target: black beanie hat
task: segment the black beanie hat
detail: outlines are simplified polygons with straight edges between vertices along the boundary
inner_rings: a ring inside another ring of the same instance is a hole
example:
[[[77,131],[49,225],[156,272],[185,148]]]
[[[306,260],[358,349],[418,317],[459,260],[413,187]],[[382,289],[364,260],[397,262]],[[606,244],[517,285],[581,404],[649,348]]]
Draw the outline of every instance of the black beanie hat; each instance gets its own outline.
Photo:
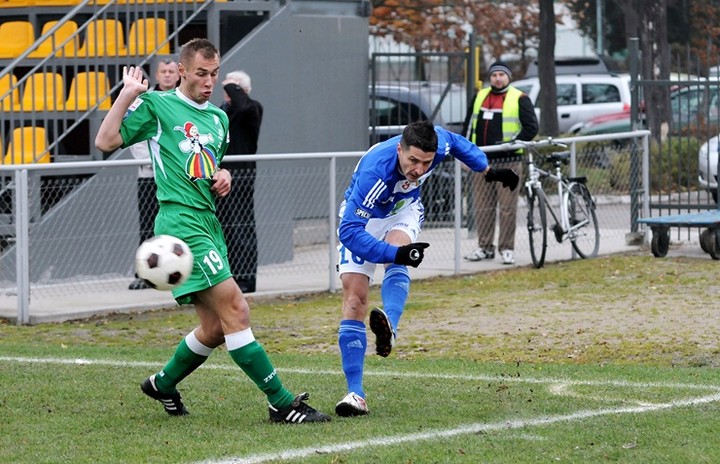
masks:
[[[493,72],[500,71],[506,73],[511,80],[512,78],[512,73],[510,69],[507,65],[507,64],[501,61],[495,61],[490,67],[488,71],[488,74],[492,74]]]

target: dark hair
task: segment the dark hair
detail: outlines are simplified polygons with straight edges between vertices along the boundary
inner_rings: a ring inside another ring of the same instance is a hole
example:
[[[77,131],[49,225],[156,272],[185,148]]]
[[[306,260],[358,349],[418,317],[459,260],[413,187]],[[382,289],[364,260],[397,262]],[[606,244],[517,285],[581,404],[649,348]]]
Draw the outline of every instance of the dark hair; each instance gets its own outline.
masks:
[[[420,149],[424,152],[436,152],[438,145],[438,138],[433,123],[427,120],[423,121],[418,121],[408,124],[403,131],[400,143],[404,150],[405,150],[412,146]]]
[[[182,46],[179,57],[179,61],[185,66],[188,66],[190,60],[194,59],[196,53],[201,53],[201,56],[206,59],[212,59],[219,56],[219,51],[209,40],[202,38],[193,38]]]

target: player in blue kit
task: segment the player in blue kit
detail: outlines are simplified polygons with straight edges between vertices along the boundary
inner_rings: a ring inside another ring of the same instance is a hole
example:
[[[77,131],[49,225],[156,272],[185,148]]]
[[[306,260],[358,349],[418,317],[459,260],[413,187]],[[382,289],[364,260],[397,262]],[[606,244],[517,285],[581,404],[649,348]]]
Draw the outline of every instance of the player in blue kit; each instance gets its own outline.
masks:
[[[398,325],[409,293],[410,279],[407,266],[417,267],[423,260],[428,243],[416,242],[424,219],[423,206],[420,199],[420,187],[446,156],[454,156],[474,171],[484,173],[486,182],[497,181],[514,191],[520,178],[512,169],[494,169],[488,166],[486,155],[476,145],[460,135],[452,133],[427,121],[408,124],[401,135],[375,145],[363,156],[356,167],[340,208],[339,241],[339,272],[343,289],[342,319],[339,326],[338,339],[343,370],[347,381],[348,393],[336,406],[336,414],[343,417],[368,414],[363,387],[363,370],[367,344],[365,320],[367,314],[369,286],[377,264],[385,264],[385,270],[381,292],[384,309],[376,308],[370,312],[369,325],[376,338],[376,353],[386,358],[394,346]]]

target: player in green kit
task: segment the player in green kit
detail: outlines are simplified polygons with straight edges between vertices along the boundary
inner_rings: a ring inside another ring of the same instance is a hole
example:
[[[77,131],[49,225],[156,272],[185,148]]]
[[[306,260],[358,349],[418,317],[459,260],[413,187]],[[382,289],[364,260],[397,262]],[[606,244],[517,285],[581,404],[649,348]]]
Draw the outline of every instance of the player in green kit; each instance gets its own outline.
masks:
[[[208,101],[218,78],[220,60],[217,48],[206,39],[193,39],[182,47],[178,66],[181,82],[177,89],[161,92],[148,92],[148,83],[139,67],[123,67],[123,87],[99,128],[95,143],[98,149],[106,153],[147,139],[153,164],[159,207],[154,229],[155,235],[164,234],[176,236],[188,244],[194,256],[193,273],[184,284],[172,291],[178,304],[194,304],[200,324],[180,342],[174,354],[161,371],[142,382],[141,389],[148,396],[161,402],[166,412],[171,415],[184,415],[188,413],[175,386],[204,362],[215,348],[225,343],[232,359],[257,385],[268,397],[270,421],[293,423],[330,421],[330,416],[317,411],[304,402],[308,396],[305,392],[294,397],[282,384],[264,349],[255,339],[251,330],[248,303],[232,277],[228,263],[226,242],[215,214],[215,198],[227,196],[231,189],[231,174],[219,166],[228,144],[228,119],[226,113]]]

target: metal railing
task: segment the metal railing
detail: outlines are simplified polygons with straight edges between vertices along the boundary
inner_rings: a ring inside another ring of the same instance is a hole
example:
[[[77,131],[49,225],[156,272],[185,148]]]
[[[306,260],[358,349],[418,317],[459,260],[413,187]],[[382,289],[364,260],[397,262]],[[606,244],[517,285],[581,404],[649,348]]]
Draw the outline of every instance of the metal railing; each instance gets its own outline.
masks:
[[[161,292],[140,293],[126,290],[134,274],[134,252],[138,245],[138,223],[137,168],[148,161],[121,159],[109,161],[0,166],[0,175],[13,179],[12,198],[0,199],[0,204],[12,218],[15,233],[0,238],[0,315],[24,324],[39,321],[56,313],[79,313],[91,302],[96,313],[171,305],[173,300]],[[336,291],[338,284],[335,268],[337,208],[361,152],[330,152],[227,157],[228,160],[257,161],[255,203],[259,261],[258,292],[276,294],[316,291]],[[626,250],[626,236],[634,229],[632,211],[637,205],[639,217],[648,212],[647,130],[630,133],[558,139],[570,145],[573,155],[570,174],[585,174],[598,203],[598,221],[601,227],[601,255]],[[473,212],[469,202],[470,174],[457,161],[448,163],[449,177],[435,172],[421,194],[425,203],[443,200],[428,210],[422,236],[433,244],[426,262],[414,273],[415,277],[478,272],[480,265],[462,260],[476,245],[470,224]],[[528,250],[523,198],[520,198],[516,236],[516,257],[520,265]],[[563,246],[549,243],[548,259],[572,259]],[[641,157],[642,173],[630,173],[630,157]],[[639,176],[642,189],[638,193],[631,190],[631,176]],[[499,147],[484,147],[489,153]]]

